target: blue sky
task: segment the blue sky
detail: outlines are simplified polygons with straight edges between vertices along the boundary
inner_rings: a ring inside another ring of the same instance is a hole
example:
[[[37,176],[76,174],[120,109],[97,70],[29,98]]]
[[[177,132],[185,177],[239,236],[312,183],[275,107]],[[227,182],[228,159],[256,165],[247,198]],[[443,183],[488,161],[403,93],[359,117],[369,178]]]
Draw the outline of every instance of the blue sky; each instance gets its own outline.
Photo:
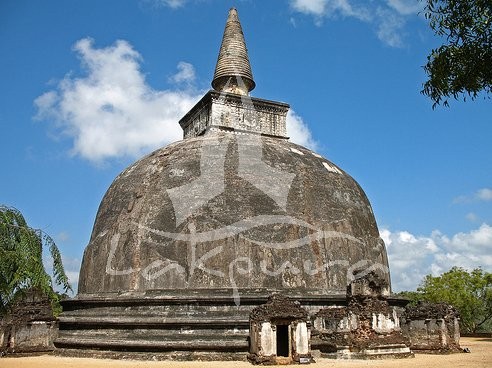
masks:
[[[181,134],[177,121],[210,86],[228,8],[235,6],[239,11],[257,87],[251,95],[290,103],[292,110],[288,120],[292,140],[310,146],[348,172],[363,186],[373,206],[382,236],[388,247],[394,290],[414,289],[425,274],[442,272],[455,265],[492,271],[492,123],[490,100],[450,101],[451,107],[432,110],[432,102],[419,93],[425,77],[422,67],[430,50],[440,44],[418,12],[422,6],[418,0],[307,0],[277,1],[165,0],[47,1],[4,0],[0,4],[0,110],[2,173],[0,183],[0,203],[21,209],[31,226],[44,230],[57,240],[72,281],[76,283],[83,250],[88,242],[99,203],[115,175],[144,154],[180,138]]]

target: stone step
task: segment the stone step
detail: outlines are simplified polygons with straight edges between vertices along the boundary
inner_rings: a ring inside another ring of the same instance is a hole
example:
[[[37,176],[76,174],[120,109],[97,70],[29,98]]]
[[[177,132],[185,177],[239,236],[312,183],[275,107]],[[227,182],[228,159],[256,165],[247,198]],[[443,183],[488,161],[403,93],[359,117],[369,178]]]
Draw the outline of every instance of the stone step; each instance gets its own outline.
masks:
[[[143,334],[137,335],[129,333],[125,334],[115,333],[115,331],[111,331],[106,334],[90,335],[81,333],[79,334],[60,334],[57,339],[65,339],[77,342],[77,341],[88,340],[96,342],[101,341],[111,340],[124,342],[129,341],[143,342],[148,341],[161,341],[159,342],[178,341],[187,342],[192,345],[199,341],[215,341],[215,343],[220,344],[225,341],[232,342],[248,342],[248,335],[240,335],[236,336],[232,335],[218,335],[204,334],[196,335],[192,334],[186,335],[166,335],[168,336],[150,334],[144,335]]]
[[[151,328],[162,328],[174,326],[206,326],[210,328],[229,327],[233,326],[238,327],[244,327],[249,328],[249,320],[245,319],[219,318],[196,318],[192,315],[187,318],[173,318],[151,317],[141,316],[137,317],[121,316],[122,317],[106,316],[95,317],[89,316],[78,316],[80,317],[62,315],[58,318],[61,330],[67,325],[74,326],[80,325],[87,326],[129,326],[134,327],[139,326]]]
[[[60,337],[55,340],[55,345],[57,348],[119,350],[128,351],[177,351],[181,350],[188,351],[248,351],[249,347],[249,342],[245,339],[241,340],[227,339],[212,339],[208,340],[200,339],[186,340],[182,339],[140,340],[135,339],[99,338],[83,338],[77,337]]]
[[[165,314],[209,314],[240,315],[249,315],[249,314],[253,306],[239,306],[235,307],[218,305],[213,306],[209,305],[192,305],[151,305],[147,306],[143,305],[117,306],[99,306],[90,308],[68,309],[64,309],[63,314],[70,315],[85,315],[96,314],[100,315],[111,314],[119,314],[123,315],[128,314],[137,314],[155,315],[159,316]]]
[[[63,312],[62,316],[67,317],[90,316],[94,317],[105,316],[116,316],[141,317],[145,314],[145,317],[168,318],[196,317],[200,318],[204,317],[213,318],[248,318],[250,311],[248,310],[220,310],[200,309],[196,310],[188,309],[182,310],[169,308],[171,309],[147,310],[139,310],[129,309],[125,310],[101,309],[73,311]]]
[[[244,329],[240,330],[199,330],[153,329],[103,329],[77,330],[59,330],[58,338],[86,338],[90,339],[112,337],[120,339],[125,338],[141,340],[142,339],[150,339],[155,340],[164,339],[182,339],[186,340],[201,339],[207,340],[212,339],[222,340],[226,339],[231,340],[243,340],[249,338],[249,331]]]

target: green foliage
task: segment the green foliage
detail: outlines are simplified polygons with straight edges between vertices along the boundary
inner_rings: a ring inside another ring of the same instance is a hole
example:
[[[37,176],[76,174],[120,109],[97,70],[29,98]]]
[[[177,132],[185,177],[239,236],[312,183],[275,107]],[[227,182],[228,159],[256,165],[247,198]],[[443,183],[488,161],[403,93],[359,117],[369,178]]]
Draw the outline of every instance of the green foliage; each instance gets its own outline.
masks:
[[[30,228],[22,215],[17,209],[0,205],[0,315],[4,314],[12,304],[17,294],[23,290],[31,288],[37,288],[50,297],[56,306],[59,297],[53,290],[51,277],[45,270],[42,257],[43,248],[47,247],[53,261],[53,277],[56,284],[61,286],[65,292],[72,290],[64,270],[60,253],[55,243],[51,237],[40,230]]]
[[[404,291],[397,293],[396,296],[409,300],[409,304],[411,305],[415,305],[419,302],[424,300],[423,295],[421,292],[415,291]]]
[[[476,332],[484,329],[492,320],[492,274],[485,272],[479,268],[469,272],[462,268],[455,267],[439,276],[435,277],[431,275],[427,275],[417,290],[415,296],[421,300],[432,302],[445,302],[452,305],[460,312],[461,320],[461,329],[465,332]]]
[[[424,14],[435,34],[445,38],[445,44],[431,51],[424,69],[428,76],[428,81],[424,83],[422,93],[434,101],[433,108],[441,103],[448,107],[447,97],[452,97],[456,99],[461,96],[466,100],[466,95],[474,99],[483,91],[488,95],[492,92],[492,0],[426,0]]]

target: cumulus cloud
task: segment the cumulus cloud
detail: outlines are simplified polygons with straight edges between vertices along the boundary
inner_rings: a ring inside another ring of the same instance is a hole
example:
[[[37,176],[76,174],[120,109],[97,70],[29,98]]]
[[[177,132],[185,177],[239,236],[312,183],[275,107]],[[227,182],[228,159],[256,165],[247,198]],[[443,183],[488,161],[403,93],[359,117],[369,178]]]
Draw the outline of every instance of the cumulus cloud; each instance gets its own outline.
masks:
[[[65,242],[69,240],[70,238],[69,232],[63,231],[61,232],[55,236],[56,241],[59,242]]]
[[[184,6],[187,1],[188,0],[143,0],[145,1],[153,3],[156,6],[164,6],[169,7],[173,9],[176,9],[181,7]]]
[[[302,13],[307,14],[311,14],[315,15],[320,16],[324,15],[326,6],[327,0],[292,0],[291,3],[292,8]]]
[[[369,15],[367,9],[361,5],[354,6],[349,0],[291,0],[290,4],[292,9],[301,13],[315,16],[319,18],[325,16],[334,16],[338,15],[343,16],[355,17],[363,20],[368,19]]]
[[[404,44],[404,28],[408,17],[417,14],[422,7],[420,0],[382,0],[369,2],[358,0],[290,0],[291,9],[297,12],[308,15],[313,16],[317,25],[321,25],[324,18],[331,18],[339,16],[344,17],[352,17],[366,23],[374,28],[377,36],[383,43],[392,47],[402,47]]]
[[[296,114],[295,110],[289,109],[287,116],[286,124],[287,130],[287,134],[290,138],[290,141],[314,150],[318,149],[318,143],[314,140],[310,131],[307,125],[300,116]]]
[[[492,189],[488,188],[483,188],[479,190],[478,190],[476,194],[476,198],[479,200],[484,201],[492,201]]]
[[[184,83],[191,83],[195,81],[195,70],[192,64],[185,62],[182,61],[177,64],[178,71],[176,74],[171,77],[170,76],[170,81],[177,84]]]
[[[113,45],[103,48],[96,48],[91,39],[82,39],[75,44],[74,49],[79,56],[86,73],[84,77],[75,77],[69,73],[56,87],[35,99],[38,119],[54,121],[59,131],[74,142],[70,153],[96,163],[100,163],[113,158],[129,157],[136,158],[147,152],[182,138],[182,131],[178,122],[203,94],[192,87],[196,77],[194,66],[186,62],[180,62],[177,66],[177,73],[168,79],[174,85],[173,89],[160,91],[152,88],[146,83],[144,74],[140,71],[141,56],[128,42],[119,40]],[[316,144],[307,125],[292,109],[287,116],[287,126],[288,132],[293,142],[315,149]]]
[[[454,266],[470,269],[481,267],[485,270],[492,271],[492,227],[484,223],[480,227],[469,232],[461,232],[449,237],[437,230],[428,235],[414,235],[407,231],[397,231],[393,232],[388,229],[382,229],[381,235],[387,247],[393,286],[394,291],[409,290],[415,290],[426,274],[437,275],[448,270]]]
[[[422,1],[420,0],[386,0],[386,1],[388,5],[399,13],[403,15],[417,14],[422,10],[423,10],[424,5]]]
[[[481,188],[471,195],[461,195],[453,199],[453,204],[463,204],[482,201],[483,202],[492,201],[492,189],[490,188]]]
[[[377,24],[377,35],[379,40],[388,45],[392,47],[403,47],[402,31],[405,25],[405,20],[400,16],[393,11],[383,8],[378,8],[376,11],[376,15],[378,19]]]
[[[177,122],[199,98],[200,94],[188,86],[184,89],[165,90],[161,91],[151,88],[146,82],[144,74],[140,71],[141,56],[128,42],[120,40],[113,45],[103,48],[96,48],[91,39],[82,39],[75,44],[74,49],[79,56],[86,72],[85,76],[78,78],[69,74],[57,85],[56,89],[46,92],[34,101],[38,111],[36,118],[55,121],[59,130],[73,140],[72,154],[97,163],[116,157],[137,157],[156,148],[182,138],[182,131]],[[178,73],[172,78],[176,83],[191,82],[194,77],[194,69],[190,64],[182,62],[178,66]]]

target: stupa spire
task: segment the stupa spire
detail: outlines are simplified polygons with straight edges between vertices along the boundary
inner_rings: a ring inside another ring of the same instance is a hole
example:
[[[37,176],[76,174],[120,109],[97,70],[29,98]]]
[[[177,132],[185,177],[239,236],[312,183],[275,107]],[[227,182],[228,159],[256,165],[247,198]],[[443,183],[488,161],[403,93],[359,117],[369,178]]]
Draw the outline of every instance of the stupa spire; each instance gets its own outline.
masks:
[[[247,95],[255,86],[243,33],[236,8],[231,8],[227,20],[216,66],[212,87],[219,92],[229,92],[243,95]]]

